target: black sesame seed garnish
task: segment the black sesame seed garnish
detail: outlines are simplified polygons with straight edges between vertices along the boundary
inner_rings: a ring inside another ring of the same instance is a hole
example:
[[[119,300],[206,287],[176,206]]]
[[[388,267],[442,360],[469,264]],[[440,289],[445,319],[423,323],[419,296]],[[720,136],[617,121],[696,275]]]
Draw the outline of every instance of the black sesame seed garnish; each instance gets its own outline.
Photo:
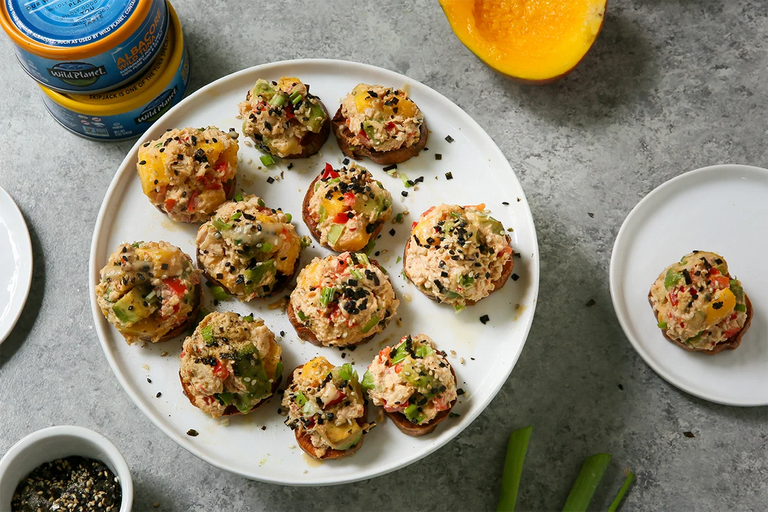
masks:
[[[519,275],[518,275],[515,273],[513,273],[510,277],[514,280],[512,281],[517,281],[519,279]]]
[[[392,229],[390,229],[389,233],[391,236],[395,236],[396,232],[394,228]]]
[[[586,304],[586,307],[591,307],[595,305],[596,303],[594,299],[590,299]]]
[[[452,172],[448,172],[444,174],[447,180],[452,180],[453,178]]]
[[[442,160],[442,154],[436,153],[435,156],[435,160]]]
[[[490,319],[488,315],[484,315],[480,317],[480,321],[485,325]]]
[[[502,205],[507,206],[509,206],[510,203],[506,201],[504,201],[503,200]]]
[[[464,388],[458,388],[457,391],[457,395],[460,396],[464,394],[465,394],[465,390],[462,389]]]
[[[685,279],[685,283],[688,285],[689,285],[693,282],[692,281],[689,271],[687,269],[683,269],[682,272],[683,275]]]
[[[266,181],[270,184],[274,183],[274,178],[270,176],[271,177],[268,177]]]
[[[160,398],[162,395],[161,391],[160,393],[159,391],[156,395],[156,398]]]
[[[403,197],[407,197],[408,196],[408,192],[406,191],[402,191],[401,194]]]
[[[197,437],[199,434],[196,430],[192,429],[190,429],[185,433],[189,436],[193,437]]]
[[[344,158],[343,162],[342,160],[343,165],[348,165],[350,162],[349,158]]]
[[[445,138],[445,140],[449,143],[455,142],[454,141],[454,139],[449,135],[448,134]]]
[[[397,169],[397,164],[392,164],[383,168],[383,171],[386,172],[396,169]]]

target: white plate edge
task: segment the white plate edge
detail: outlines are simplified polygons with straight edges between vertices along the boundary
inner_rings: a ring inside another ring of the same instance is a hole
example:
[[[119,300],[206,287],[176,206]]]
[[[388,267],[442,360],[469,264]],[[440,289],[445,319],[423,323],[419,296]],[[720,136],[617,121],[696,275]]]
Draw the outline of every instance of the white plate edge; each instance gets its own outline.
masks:
[[[20,221],[20,228],[16,231],[11,231],[11,235],[17,234],[19,237],[20,250],[24,250],[28,258],[22,258],[22,263],[20,266],[20,274],[27,277],[22,284],[25,288],[18,309],[13,316],[8,326],[8,331],[4,333],[0,333],[0,345],[10,336],[22,314],[28,298],[31,288],[34,266],[34,258],[31,240],[27,223],[21,210],[11,195],[2,187],[0,187],[0,196],[5,196],[12,207],[11,211],[15,213]],[[25,262],[28,262],[28,268],[24,268]]]

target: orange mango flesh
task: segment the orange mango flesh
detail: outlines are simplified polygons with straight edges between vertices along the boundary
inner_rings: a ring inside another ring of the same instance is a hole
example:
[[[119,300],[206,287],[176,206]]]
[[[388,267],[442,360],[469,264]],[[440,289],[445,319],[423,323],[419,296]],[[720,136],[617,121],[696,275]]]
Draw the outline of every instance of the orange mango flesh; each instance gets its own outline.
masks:
[[[439,0],[456,36],[474,53],[492,68],[511,77],[530,82],[547,82],[565,75],[577,65],[593,44],[602,26],[607,0]]]

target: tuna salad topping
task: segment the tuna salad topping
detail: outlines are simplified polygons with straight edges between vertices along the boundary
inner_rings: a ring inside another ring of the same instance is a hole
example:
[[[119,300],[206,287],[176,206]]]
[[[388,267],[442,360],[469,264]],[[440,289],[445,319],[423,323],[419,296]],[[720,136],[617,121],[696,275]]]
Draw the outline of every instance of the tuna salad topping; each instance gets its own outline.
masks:
[[[320,243],[338,251],[360,251],[366,246],[375,232],[392,216],[392,197],[379,181],[373,179],[371,173],[364,168],[354,164],[335,170],[327,163],[320,179],[316,181],[309,204],[309,215],[318,228]]]
[[[405,335],[396,347],[386,347],[376,356],[363,377],[362,386],[376,406],[382,406],[387,411],[401,413],[414,424],[423,425],[434,419],[440,412],[450,410],[457,397],[456,381],[444,353],[439,352],[430,338],[422,333],[416,336]]]
[[[266,327],[261,319],[240,316],[231,312],[215,312],[207,315],[184,342],[181,354],[180,376],[185,393],[194,405],[215,418],[226,414],[239,413],[246,414],[263,400],[271,396],[282,374],[281,347],[276,343],[274,334]]]
[[[483,204],[472,206],[464,206],[442,204],[426,210],[412,226],[411,238],[406,248],[404,267],[407,277],[426,294],[434,297],[440,302],[452,304],[458,311],[464,308],[467,304],[479,301],[495,290],[504,273],[505,265],[509,265],[514,252],[510,246],[510,239],[501,223],[492,217]]]
[[[285,423],[300,436],[305,435],[309,436],[317,456],[322,458],[329,449],[344,451],[352,448],[360,442],[364,433],[375,425],[365,423],[365,409],[364,400],[357,373],[349,363],[336,368],[323,357],[318,357],[294,370],[291,383],[284,393],[282,404],[288,414]]]
[[[258,80],[253,88],[247,92],[246,101],[239,103],[239,110],[243,120],[243,133],[252,138],[267,152],[280,157],[296,156],[302,152],[302,141],[309,133],[320,133],[328,118],[320,100],[309,92],[309,86],[294,77],[284,77],[276,81]]]
[[[144,192],[153,204],[165,212],[173,221],[194,223],[206,221],[215,210],[232,195],[237,169],[238,142],[214,126],[205,129],[189,128],[169,130],[158,140],[146,142],[139,148],[137,168]]]
[[[366,147],[381,152],[391,151],[415,145],[419,141],[421,126],[425,119],[420,110],[404,91],[387,87],[360,83],[344,99],[341,106],[341,112],[347,127],[354,137],[352,144]]]
[[[343,347],[356,344],[382,331],[400,304],[388,276],[363,253],[343,253],[337,256],[329,256],[324,259],[316,258],[301,271],[297,279],[297,285],[290,297],[290,306],[295,316],[302,325],[311,331],[323,345]]]
[[[226,202],[213,214],[212,220],[200,226],[196,239],[199,264],[209,276],[243,301],[267,296],[288,281],[294,273],[302,247],[302,242],[290,220],[290,216],[279,210],[268,208],[262,199],[256,196],[236,196],[239,201]]]
[[[680,262],[671,265],[662,272],[652,286],[650,296],[651,304],[658,315],[658,326],[671,338],[695,348],[709,350],[719,343],[725,341],[739,333],[747,321],[747,311],[746,298],[740,281],[730,277],[727,264],[724,258],[716,253],[699,251],[695,251],[682,257]]]
[[[123,244],[111,255],[107,264],[100,272],[100,282],[96,288],[97,301],[106,318],[120,331],[129,343],[144,341],[158,342],[173,329],[186,323],[196,310],[199,304],[200,271],[195,268],[190,257],[171,244],[162,241],[129,243]]]

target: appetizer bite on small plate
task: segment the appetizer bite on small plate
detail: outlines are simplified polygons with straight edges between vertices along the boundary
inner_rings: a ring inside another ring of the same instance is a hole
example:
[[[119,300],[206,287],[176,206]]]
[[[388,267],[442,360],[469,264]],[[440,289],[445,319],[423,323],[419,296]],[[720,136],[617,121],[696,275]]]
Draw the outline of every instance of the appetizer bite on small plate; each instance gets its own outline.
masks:
[[[168,130],[160,139],[146,142],[139,147],[137,169],[144,193],[153,205],[177,222],[196,223],[205,222],[219,206],[234,195],[238,160],[238,144],[236,139],[215,127],[209,127],[204,129],[190,128]]]
[[[332,126],[340,148],[344,154],[351,158],[357,159],[367,157],[376,163],[384,165],[401,163],[415,156],[425,147],[429,133],[423,113],[404,91],[383,86],[360,83],[346,96],[333,118]]]
[[[293,431],[301,449],[311,456],[318,459],[333,459],[351,455],[362,446],[364,434],[375,425],[366,422],[367,411],[357,372],[348,363],[336,368],[324,358],[320,356],[295,369],[288,378],[288,385],[283,396],[282,404],[288,416],[285,422]]]
[[[308,189],[304,199],[302,211],[304,221],[315,239],[322,245],[338,252],[351,251],[360,251],[379,234],[384,224],[392,216],[392,196],[365,168],[353,164],[334,170],[331,164],[326,163],[324,171],[316,177]]]
[[[283,77],[276,81],[258,80],[252,89],[247,92],[246,100],[238,104],[240,114],[243,119],[243,133],[249,137],[264,151],[281,158],[306,158],[318,152],[329,136],[330,130],[330,119],[325,107],[320,99],[309,92],[309,86],[294,77]]]
[[[394,316],[399,303],[389,278],[374,260],[370,260],[365,253],[346,253],[336,256],[332,255],[325,258],[314,258],[298,275],[296,287],[291,294],[288,309],[289,320],[296,330],[299,337],[318,346],[348,347],[366,342],[385,329],[390,319]]]
[[[686,350],[714,355],[726,349],[733,350],[740,345],[742,337],[750,325],[753,311],[751,303],[744,291],[740,281],[730,275],[727,263],[723,257],[713,252],[693,251],[665,269],[653,284],[648,296],[660,329],[665,338]]]
[[[303,244],[290,221],[291,217],[280,210],[268,208],[260,197],[254,195],[238,196],[238,200],[225,203],[214,214],[211,220],[199,227],[196,239],[198,265],[208,280],[244,302],[273,295],[284,287],[295,274]]]
[[[195,268],[190,257],[178,248],[165,241],[124,243],[110,256],[107,264],[100,272],[100,280],[95,290],[98,305],[106,318],[122,335],[129,344],[142,341],[157,342],[175,337],[188,328],[194,320],[201,303],[200,271]]]
[[[376,406],[381,406],[399,429],[404,433],[411,436],[420,436],[433,432],[439,423],[447,417],[457,401],[457,385],[454,370],[443,353],[437,350],[433,341],[426,335],[420,334],[415,336],[405,335],[395,347],[386,347],[376,356],[363,377],[362,385],[363,389]]]
[[[274,334],[265,325],[263,320],[250,316],[244,317],[232,312],[214,312],[207,315],[184,342],[181,354],[179,375],[183,391],[192,405],[213,417],[246,414],[266,402],[276,392],[282,377],[282,348],[276,343]]]
[[[491,216],[483,204],[468,206],[442,204],[426,210],[412,226],[411,235],[405,246],[403,264],[406,277],[427,296],[439,302],[451,304],[458,311],[469,305],[473,305],[493,292],[503,287],[512,271],[514,251],[510,245],[511,241],[502,224]]]

